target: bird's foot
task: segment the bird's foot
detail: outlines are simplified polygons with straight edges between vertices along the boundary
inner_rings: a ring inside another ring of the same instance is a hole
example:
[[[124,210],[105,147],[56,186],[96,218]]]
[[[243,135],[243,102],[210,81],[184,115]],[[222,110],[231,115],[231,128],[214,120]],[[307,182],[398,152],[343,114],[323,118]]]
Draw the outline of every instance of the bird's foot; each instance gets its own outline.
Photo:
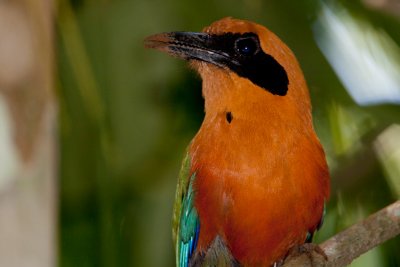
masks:
[[[298,245],[294,246],[288,253],[284,261],[284,263],[290,262],[292,263],[288,266],[297,266],[296,263],[294,262],[305,261],[302,258],[306,257],[310,263],[311,266],[324,266],[325,264],[328,260],[328,258],[324,251],[316,244],[310,243],[304,243],[306,244]]]
[[[273,267],[281,267],[283,265],[284,261],[283,259],[275,262],[274,263],[272,266]]]
[[[289,253],[290,254],[291,254],[293,250],[293,253],[297,253],[297,255],[304,254],[311,254],[314,252],[322,256],[326,260],[328,260],[328,258],[324,251],[316,244],[312,243],[305,243],[301,245],[295,245],[297,246],[293,247]]]

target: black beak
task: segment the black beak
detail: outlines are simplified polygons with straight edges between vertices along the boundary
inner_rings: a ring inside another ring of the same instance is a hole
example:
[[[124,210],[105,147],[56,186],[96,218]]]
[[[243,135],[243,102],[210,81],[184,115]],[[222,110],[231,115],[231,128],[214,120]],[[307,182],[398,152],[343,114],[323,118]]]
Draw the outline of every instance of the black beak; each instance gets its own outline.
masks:
[[[229,64],[240,64],[232,59],[229,54],[219,49],[215,45],[215,37],[206,33],[190,32],[170,32],[168,33],[162,33],[150,36],[145,39],[145,47],[157,49],[179,58],[187,60],[198,60],[208,62],[221,67],[225,67]]]

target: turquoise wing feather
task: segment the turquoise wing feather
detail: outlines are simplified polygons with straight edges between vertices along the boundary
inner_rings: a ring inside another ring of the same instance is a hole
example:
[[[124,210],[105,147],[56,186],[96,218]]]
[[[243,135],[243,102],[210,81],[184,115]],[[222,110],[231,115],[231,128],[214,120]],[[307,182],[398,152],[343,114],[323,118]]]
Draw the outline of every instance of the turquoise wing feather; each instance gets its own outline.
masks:
[[[173,218],[173,236],[175,244],[177,267],[188,267],[190,259],[196,249],[200,228],[200,223],[198,215],[194,205],[194,199],[195,193],[193,189],[193,184],[196,177],[194,172],[190,177],[190,157],[188,152],[183,161],[179,177],[175,199]]]

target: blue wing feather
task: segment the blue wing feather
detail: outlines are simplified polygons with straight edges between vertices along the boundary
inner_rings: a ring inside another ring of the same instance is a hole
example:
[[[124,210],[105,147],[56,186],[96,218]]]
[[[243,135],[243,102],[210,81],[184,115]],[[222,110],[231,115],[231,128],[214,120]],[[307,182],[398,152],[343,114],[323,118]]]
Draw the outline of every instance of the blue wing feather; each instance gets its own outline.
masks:
[[[195,178],[195,173],[190,178],[190,180],[186,194],[183,199],[181,208],[179,228],[178,233],[178,250],[179,258],[178,267],[188,267],[190,259],[195,251],[197,245],[200,229],[200,223],[197,211],[194,206],[194,197],[193,182]]]

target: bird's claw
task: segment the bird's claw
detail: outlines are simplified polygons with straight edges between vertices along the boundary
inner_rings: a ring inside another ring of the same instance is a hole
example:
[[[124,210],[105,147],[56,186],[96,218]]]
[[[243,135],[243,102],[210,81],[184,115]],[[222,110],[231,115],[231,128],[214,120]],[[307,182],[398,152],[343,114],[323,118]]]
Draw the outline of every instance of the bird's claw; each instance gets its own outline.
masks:
[[[313,266],[321,266],[320,264],[316,264],[314,263],[319,262],[322,260],[324,262],[328,262],[328,258],[324,251],[317,244],[309,243],[304,243],[306,244],[298,245],[294,246],[288,253],[287,257],[286,257],[284,262],[286,263],[287,262],[293,258],[298,258],[302,256],[303,255],[307,256],[308,259],[312,267]]]

